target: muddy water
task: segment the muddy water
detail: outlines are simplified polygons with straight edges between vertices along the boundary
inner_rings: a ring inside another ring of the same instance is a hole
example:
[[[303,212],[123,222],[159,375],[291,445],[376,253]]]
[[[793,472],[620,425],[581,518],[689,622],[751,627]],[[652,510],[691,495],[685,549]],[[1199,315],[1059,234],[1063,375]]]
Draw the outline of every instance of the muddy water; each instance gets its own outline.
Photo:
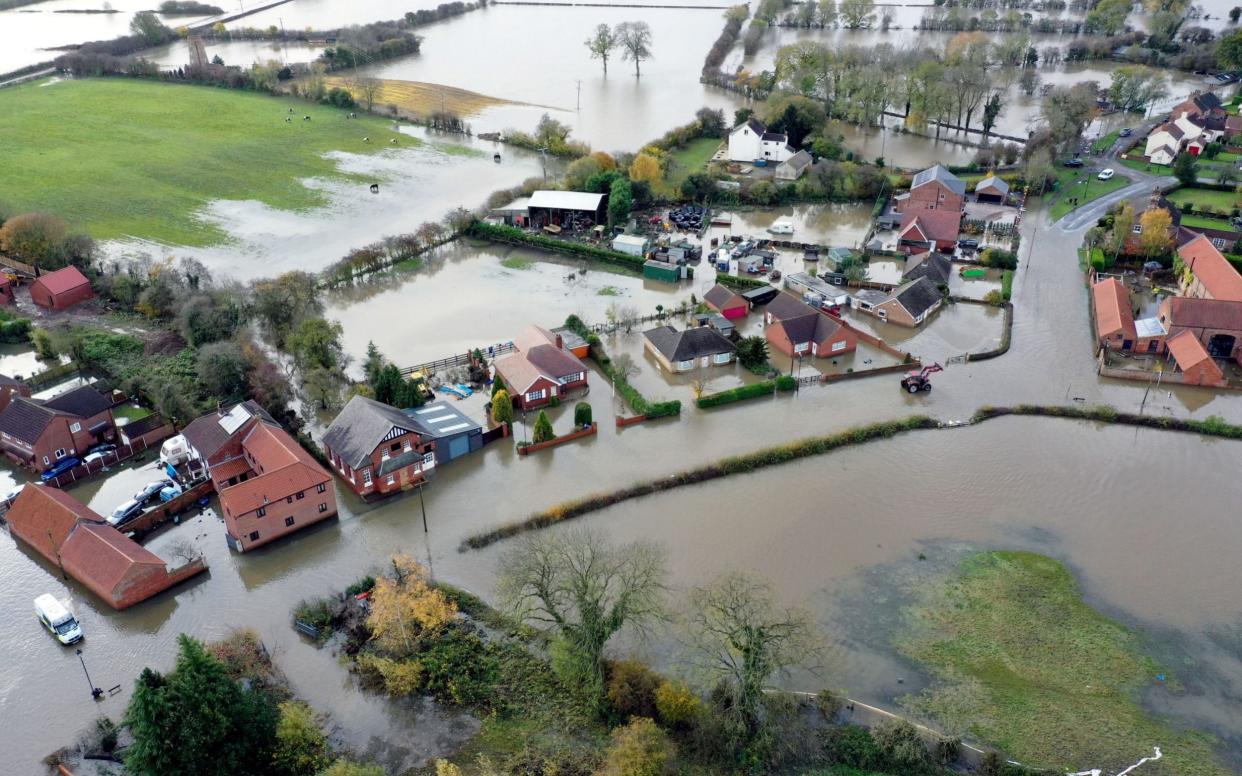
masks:
[[[303,63],[315,60],[324,47],[317,45],[263,41],[230,41],[226,42],[204,41],[208,58],[219,56],[226,65],[243,67],[275,60],[287,63]],[[186,67],[190,60],[189,44],[185,41],[177,41],[170,44],[144,51],[142,56],[164,68]]]

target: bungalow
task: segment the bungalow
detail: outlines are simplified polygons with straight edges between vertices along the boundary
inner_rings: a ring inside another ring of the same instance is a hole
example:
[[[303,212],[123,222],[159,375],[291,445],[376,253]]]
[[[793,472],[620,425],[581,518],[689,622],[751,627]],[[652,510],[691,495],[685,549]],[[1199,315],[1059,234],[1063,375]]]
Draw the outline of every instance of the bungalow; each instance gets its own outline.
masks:
[[[1188,330],[1198,339],[1213,358],[1232,359],[1242,365],[1242,302],[1180,297],[1168,297],[1161,302],[1158,314],[1159,321],[1171,336]]]
[[[966,190],[965,181],[950,173],[943,165],[938,164],[918,173],[913,177],[909,191],[894,198],[894,209],[896,213],[902,214],[915,210],[937,210],[941,209],[960,212],[964,205]]]
[[[748,313],[750,305],[744,297],[721,284],[717,283],[703,297],[705,304],[725,317],[731,320],[743,317]]]
[[[765,337],[774,349],[788,356],[804,356],[827,357],[847,354],[856,350],[858,338],[854,330],[838,320],[818,311],[789,294],[782,294],[765,310]]]
[[[909,327],[919,326],[944,303],[942,294],[932,281],[925,277],[921,277],[915,280],[907,282],[892,291],[888,298],[873,307],[872,312],[879,317],[891,323]]]
[[[1176,368],[1181,374],[1181,381],[1186,384],[1215,387],[1225,384],[1223,372],[1209,354],[1197,337],[1190,331],[1183,331],[1168,338],[1167,343],[1168,352],[1175,364]]]
[[[1008,183],[992,174],[977,183],[974,190],[977,201],[982,202],[1005,203],[1010,190]]]
[[[191,456],[202,462],[218,494],[229,545],[238,552],[245,552],[336,515],[337,507],[330,474],[320,465],[256,403],[248,401],[198,417],[181,432],[192,451]]]
[[[41,472],[53,467],[61,460],[71,456],[81,456],[94,444],[115,438],[115,423],[111,412],[112,402],[91,386],[82,386],[48,400],[35,399],[22,395],[20,389],[9,395],[9,401],[0,412],[0,451],[18,463]]]
[[[813,165],[813,157],[805,150],[800,150],[792,156],[778,164],[773,177],[779,181],[796,181]]]
[[[207,566],[201,558],[191,560],[179,567],[171,568],[160,558],[107,523],[100,515],[60,489],[30,486],[23,489],[6,515],[12,534],[38,552],[46,559],[118,610],[130,607],[206,570]]]
[[[955,249],[958,238],[962,213],[958,210],[942,208],[933,210],[909,210],[903,214],[898,230],[898,251],[910,254],[922,253],[933,250],[951,252]]]
[[[915,280],[921,277],[926,277],[938,286],[948,286],[951,278],[952,270],[952,261],[941,253],[924,252],[910,256],[906,262],[903,274],[903,281]]]
[[[330,464],[351,489],[364,498],[387,495],[422,483],[433,473],[436,461],[434,440],[425,438],[417,423],[402,410],[362,396],[354,396],[333,421],[324,435],[322,445]]]
[[[672,373],[689,371],[698,366],[721,365],[733,362],[735,351],[733,343],[717,330],[709,327],[697,327],[679,331],[666,324],[644,332],[645,348],[655,359],[665,371]]]
[[[532,326],[514,342],[518,351],[497,359],[494,364],[496,372],[508,389],[516,408],[524,410],[546,405],[553,398],[564,398],[571,390],[587,387],[587,368],[578,358],[566,349],[560,336],[537,326]]]
[[[769,131],[761,122],[752,117],[734,127],[730,133],[728,141],[728,157],[731,161],[748,163],[763,160],[779,163],[787,160],[795,155],[795,150],[788,145],[788,139],[786,135]]]
[[[1178,248],[1178,254],[1185,269],[1181,277],[1181,289],[1184,296],[1202,299],[1214,299],[1230,301],[1242,301],[1242,277],[1206,236],[1201,235]]]
[[[92,297],[93,293],[89,281],[78,268],[71,266],[66,267],[40,276],[34,280],[30,287],[31,298],[34,304],[52,311],[64,310]]]

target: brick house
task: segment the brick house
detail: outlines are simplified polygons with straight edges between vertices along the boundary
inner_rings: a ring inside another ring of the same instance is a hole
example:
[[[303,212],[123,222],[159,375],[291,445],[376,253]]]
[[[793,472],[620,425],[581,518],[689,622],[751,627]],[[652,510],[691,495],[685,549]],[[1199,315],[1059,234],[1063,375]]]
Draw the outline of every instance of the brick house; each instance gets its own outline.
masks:
[[[1184,269],[1180,280],[1182,295],[1202,299],[1212,299],[1232,301],[1242,301],[1242,277],[1221,253],[1207,236],[1201,235],[1177,248],[1177,252]]]
[[[960,229],[961,211],[947,209],[926,210],[910,210],[903,214],[898,227],[897,250],[909,254],[916,254],[934,251],[952,253],[956,247]]]
[[[111,410],[112,402],[92,386],[82,386],[48,400],[40,400],[21,395],[20,390],[9,395],[9,401],[0,412],[0,451],[18,463],[41,472],[55,466],[58,461],[71,456],[81,457],[92,444],[115,439],[115,424]]]
[[[207,566],[201,558],[191,560],[179,567],[171,568],[160,558],[105,522],[102,517],[60,489],[32,486],[23,489],[6,515],[12,534],[116,609],[128,608],[206,570]]]
[[[833,357],[850,353],[856,350],[858,339],[856,333],[845,324],[807,305],[791,295],[782,293],[765,308],[764,318],[766,325],[764,335],[773,348],[787,356]]]
[[[961,212],[964,206],[966,191],[965,182],[938,164],[928,169],[921,171],[913,177],[909,191],[894,198],[893,208],[896,213],[903,214],[913,211],[930,210],[944,210]]]
[[[1098,347],[1115,351],[1145,353],[1156,353],[1163,350],[1165,330],[1159,323],[1147,320],[1142,321],[1143,326],[1139,328],[1133,316],[1130,295],[1124,284],[1115,278],[1110,277],[1092,284],[1092,295]]]
[[[520,410],[536,408],[547,404],[554,398],[564,398],[570,391],[588,386],[588,370],[581,360],[564,347],[562,337],[538,326],[532,326],[514,342],[518,351],[497,359],[494,364],[496,373],[508,390],[515,407]]]
[[[743,317],[748,313],[750,305],[744,297],[721,284],[717,283],[704,295],[703,300],[705,304],[728,319],[732,320]]]
[[[1196,336],[1191,331],[1185,330],[1168,338],[1166,342],[1169,355],[1174,362],[1183,384],[1213,387],[1224,385],[1225,381],[1223,373]]]
[[[1230,359],[1242,365],[1242,301],[1232,301],[1178,297],[1169,297],[1161,301],[1158,314],[1159,319],[1170,336],[1189,330],[1200,342],[1212,357]]]
[[[873,305],[870,312],[891,323],[909,327],[916,327],[926,320],[943,304],[943,295],[933,282],[926,277],[921,277],[897,287],[885,300]]]
[[[678,331],[671,326],[665,325],[644,332],[645,348],[655,359],[665,371],[672,373],[689,371],[699,366],[727,365],[733,361],[736,349],[730,340],[714,328],[703,326]]]
[[[0,374],[0,412],[4,411],[14,398],[19,397],[31,398],[32,394],[30,387],[20,380],[4,375]]]
[[[64,310],[92,297],[93,293],[89,281],[82,272],[72,265],[40,276],[34,280],[30,287],[31,298],[35,305],[54,311]]]
[[[330,474],[255,402],[249,401],[199,417],[181,432],[192,450],[192,456],[202,462],[218,493],[229,545],[239,553],[250,550],[338,514]]]
[[[362,396],[354,396],[333,421],[323,437],[322,446],[331,466],[349,487],[364,498],[387,495],[422,483],[433,473],[436,462],[433,440],[422,434],[418,422],[401,410]]]

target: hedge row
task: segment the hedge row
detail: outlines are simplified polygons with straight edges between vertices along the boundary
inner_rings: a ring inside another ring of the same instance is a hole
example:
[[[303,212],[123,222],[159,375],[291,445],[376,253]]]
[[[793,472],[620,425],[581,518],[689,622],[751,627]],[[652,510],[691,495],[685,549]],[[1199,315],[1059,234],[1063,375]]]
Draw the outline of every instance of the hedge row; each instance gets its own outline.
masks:
[[[1119,411],[1108,405],[1087,407],[1052,405],[1024,405],[1009,407],[981,407],[973,417],[973,422],[980,422],[997,417],[1012,415],[1050,417],[1061,417],[1164,430],[1178,431],[1231,439],[1242,439],[1242,426],[1229,423],[1222,418],[1214,415],[1202,420],[1141,415]]]
[[[716,281],[727,287],[731,287],[736,289],[747,290],[770,284],[767,280],[761,280],[735,275],[718,273],[716,277]]]
[[[926,416],[912,416],[904,419],[882,422],[847,430],[826,436],[808,438],[742,455],[723,459],[691,470],[642,481],[630,486],[606,493],[594,494],[565,502],[532,514],[523,520],[507,524],[466,538],[458,550],[478,549],[524,532],[539,529],[632,499],[685,486],[752,471],[830,452],[839,448],[893,436],[915,430],[937,428],[938,421]]]
[[[598,247],[575,241],[553,238],[542,234],[529,232],[515,227],[485,223],[481,221],[475,221],[464,230],[468,236],[509,243],[515,243],[550,251],[566,253],[584,258],[610,263],[641,271],[645,259],[608,249]]]
[[[678,400],[651,403],[635,388],[629,383],[625,375],[617,373],[613,368],[611,359],[606,353],[599,338],[592,333],[587,336],[590,347],[591,356],[612,381],[616,391],[620,393],[635,414],[651,419],[680,415],[682,403]]]
[[[711,394],[700,396],[696,401],[696,405],[701,409],[724,405],[753,398],[772,395],[776,388],[776,382],[769,380],[742,386]]]

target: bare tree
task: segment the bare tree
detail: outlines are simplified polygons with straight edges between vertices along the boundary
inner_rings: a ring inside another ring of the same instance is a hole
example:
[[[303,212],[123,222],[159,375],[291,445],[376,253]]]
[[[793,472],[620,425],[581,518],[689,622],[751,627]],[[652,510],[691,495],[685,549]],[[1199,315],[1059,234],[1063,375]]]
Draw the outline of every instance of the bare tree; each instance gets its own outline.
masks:
[[[354,80],[353,86],[356,93],[360,96],[368,111],[372,110],[381,87],[379,80],[367,77],[361,77]]]
[[[730,709],[736,716],[736,721],[748,740],[758,732],[761,724],[761,703],[764,686],[772,678],[796,666],[813,668],[817,665],[820,647],[817,631],[808,614],[802,609],[778,605],[768,584],[734,571],[724,575],[708,586],[694,589],[689,593],[686,619],[689,643],[704,670],[724,682],[731,695]]]
[[[591,53],[591,57],[602,61],[603,70],[606,75],[608,60],[611,52],[619,43],[617,35],[607,24],[600,23],[592,34],[584,43]]]
[[[665,562],[663,550],[651,542],[638,542],[617,546],[595,531],[581,529],[573,531],[529,535],[501,557],[497,586],[498,596],[516,616],[554,633],[572,663],[568,667],[594,700],[602,699],[604,684],[603,651],[610,638],[627,625],[642,631],[663,616]]]
[[[615,30],[615,34],[619,43],[623,49],[623,58],[635,62],[636,77],[640,76],[640,64],[642,60],[654,57],[650,50],[652,39],[652,35],[649,25],[645,22],[639,21],[637,22],[625,22],[618,25]]]
[[[201,553],[189,541],[182,539],[171,544],[168,550],[169,555],[182,561],[182,563],[189,563],[200,557]]]
[[[620,353],[612,358],[612,370],[614,374],[623,379],[627,379],[631,376],[635,375],[639,371],[632,358],[628,353]]]

